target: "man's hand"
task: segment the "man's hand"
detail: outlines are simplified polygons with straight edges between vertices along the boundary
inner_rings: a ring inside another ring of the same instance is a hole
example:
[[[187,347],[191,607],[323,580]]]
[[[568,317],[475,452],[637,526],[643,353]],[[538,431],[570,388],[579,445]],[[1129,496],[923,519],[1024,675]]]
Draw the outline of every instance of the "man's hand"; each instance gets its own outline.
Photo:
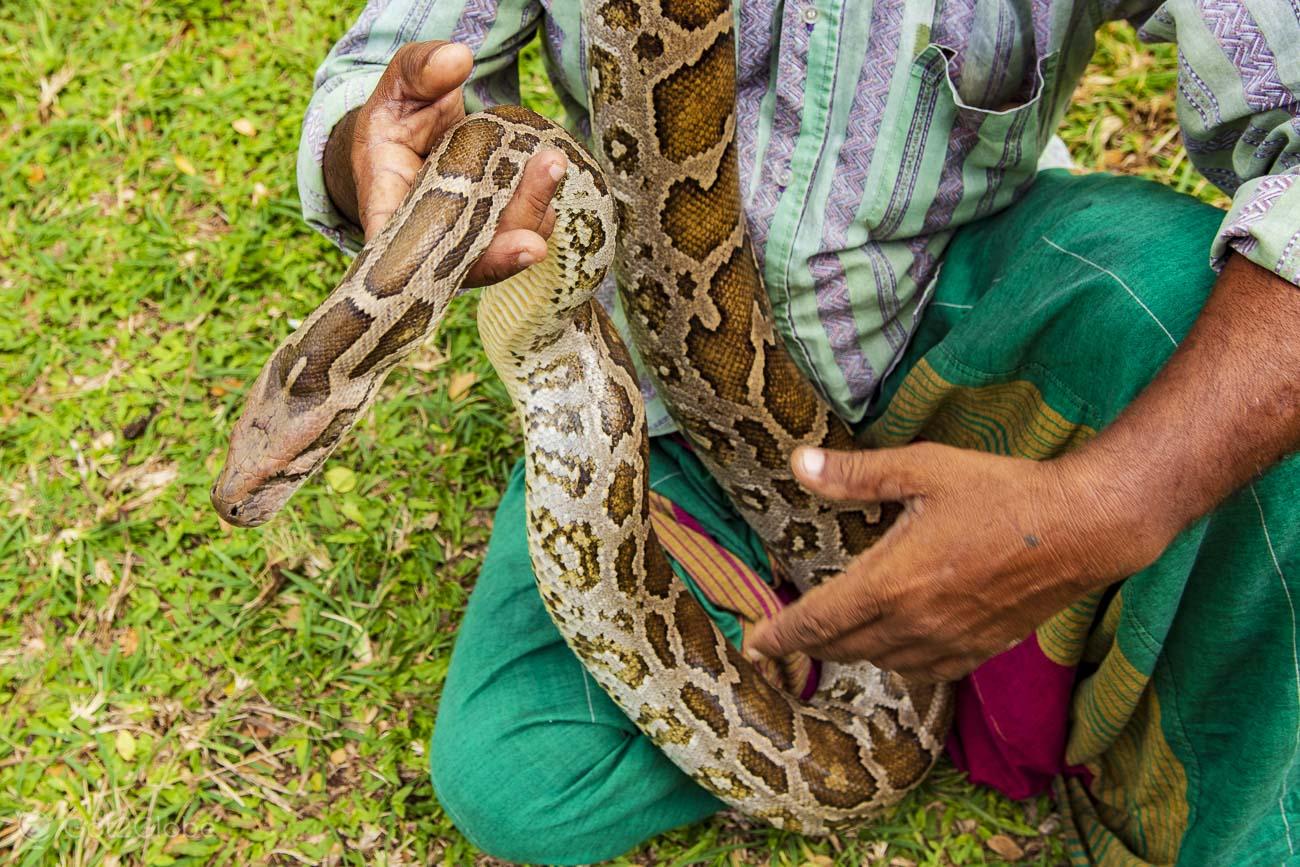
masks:
[[[399,207],[427,156],[448,129],[466,116],[462,88],[472,69],[472,53],[463,45],[439,41],[406,44],[394,56],[368,101],[336,124],[325,149],[325,176],[327,189],[337,208],[362,228],[369,241]],[[494,240],[466,276],[466,286],[484,285],[501,281],[545,257],[546,243],[556,218],[549,204],[568,163],[560,151],[544,150],[530,158],[514,197],[503,214]]]
[[[1134,573],[1155,560],[1179,528],[1155,523],[1068,461],[1038,462],[925,443],[898,448],[856,452],[796,451],[791,465],[804,486],[827,499],[868,503],[898,501],[906,507],[895,524],[878,543],[855,559],[841,576],[813,590],[754,631],[745,651],[773,657],[799,650],[828,660],[864,660],[920,680],[954,680],[1028,636],[1038,624],[1090,591]]]
[[[1300,288],[1238,255],[1231,256],[1196,323],[1153,382],[1095,440],[1062,457],[1041,463],[930,444],[863,452],[795,451],[792,467],[805,486],[829,499],[903,502],[905,512],[878,543],[855,559],[841,575],[755,628],[745,650],[772,657],[798,650],[826,659],[867,659],[882,667],[925,679],[955,679],[1023,638],[1046,619],[1086,594],[1137,572],[1154,561],[1175,536],[1256,475],[1300,447]]]

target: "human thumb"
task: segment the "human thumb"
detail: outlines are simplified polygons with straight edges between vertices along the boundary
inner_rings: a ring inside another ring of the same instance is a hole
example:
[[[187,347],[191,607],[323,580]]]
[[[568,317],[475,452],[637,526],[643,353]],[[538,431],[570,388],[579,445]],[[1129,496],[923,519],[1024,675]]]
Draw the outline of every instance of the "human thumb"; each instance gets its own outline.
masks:
[[[791,460],[792,470],[802,485],[817,494],[830,500],[872,502],[899,501],[923,493],[933,472],[925,456],[925,446],[914,445],[888,449],[837,451],[804,447],[795,450]]]

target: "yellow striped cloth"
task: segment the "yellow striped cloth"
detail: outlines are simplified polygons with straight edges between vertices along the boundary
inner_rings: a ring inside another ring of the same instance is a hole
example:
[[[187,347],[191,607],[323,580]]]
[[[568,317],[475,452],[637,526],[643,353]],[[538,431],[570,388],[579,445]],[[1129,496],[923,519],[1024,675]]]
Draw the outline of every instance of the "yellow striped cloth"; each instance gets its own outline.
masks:
[[[650,495],[650,512],[651,524],[663,549],[682,567],[705,597],[716,607],[735,614],[740,621],[742,632],[747,632],[755,623],[774,614],[785,605],[778,593],[751,568],[720,545],[697,520],[666,497],[652,491]],[[800,653],[778,660],[766,660],[758,666],[764,678],[777,687],[807,699],[816,690],[817,668],[807,655]]]

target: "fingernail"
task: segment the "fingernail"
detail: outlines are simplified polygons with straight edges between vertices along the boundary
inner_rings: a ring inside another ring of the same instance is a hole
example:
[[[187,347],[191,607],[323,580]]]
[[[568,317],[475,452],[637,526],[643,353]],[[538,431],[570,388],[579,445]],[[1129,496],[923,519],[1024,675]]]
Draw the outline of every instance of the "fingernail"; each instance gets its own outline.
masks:
[[[553,163],[549,168],[549,175],[553,181],[558,182],[565,176],[565,167],[558,163]]]
[[[811,448],[806,448],[801,451],[799,459],[802,468],[805,475],[811,478],[816,478],[820,476],[824,468],[826,460],[824,452],[819,449]]]
[[[518,267],[523,268],[530,266],[536,263],[539,259],[535,254],[530,251],[524,251],[519,253],[516,259],[516,263]]]

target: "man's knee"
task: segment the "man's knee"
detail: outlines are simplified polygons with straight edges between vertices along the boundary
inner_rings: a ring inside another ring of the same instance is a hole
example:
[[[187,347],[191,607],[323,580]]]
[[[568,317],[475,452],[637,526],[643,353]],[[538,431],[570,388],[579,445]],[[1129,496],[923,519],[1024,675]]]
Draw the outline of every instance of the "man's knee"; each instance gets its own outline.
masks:
[[[534,725],[511,731],[498,726],[492,735],[493,721],[476,721],[471,733],[463,723],[440,718],[431,745],[431,773],[435,793],[450,819],[471,843],[494,857],[520,862],[563,864],[587,863],[617,856],[640,841],[625,838],[597,817],[600,810],[582,784],[599,789],[599,781],[591,777],[612,766],[611,755],[630,736],[613,728],[592,725],[576,729],[573,724],[556,724],[569,734]],[[568,766],[569,782],[562,782],[556,766]],[[586,771],[572,766],[579,759]]]

